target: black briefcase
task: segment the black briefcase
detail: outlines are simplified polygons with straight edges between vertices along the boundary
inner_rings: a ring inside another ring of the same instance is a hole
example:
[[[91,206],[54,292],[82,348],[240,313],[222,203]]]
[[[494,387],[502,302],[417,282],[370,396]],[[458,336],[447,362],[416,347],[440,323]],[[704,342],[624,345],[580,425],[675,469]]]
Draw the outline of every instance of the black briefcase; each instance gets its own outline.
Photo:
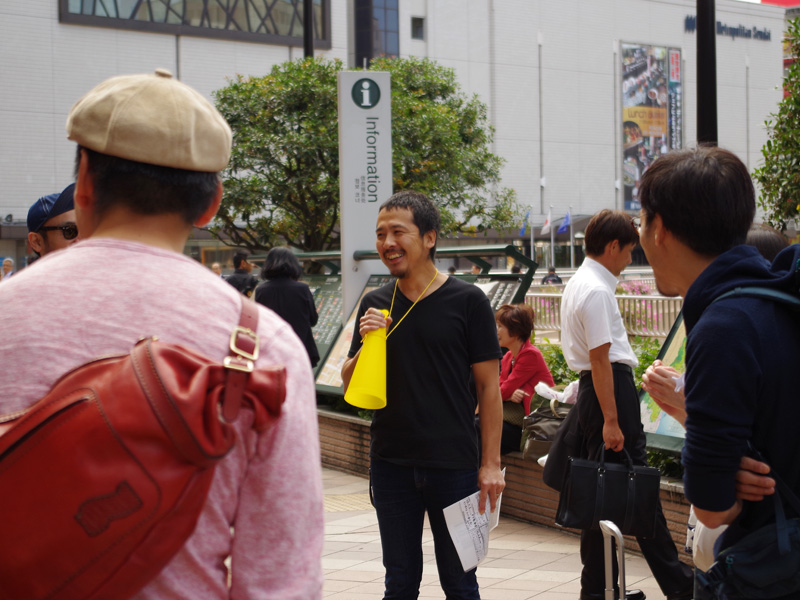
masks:
[[[600,445],[599,460],[593,460],[570,457],[568,463],[555,521],[560,526],[578,529],[599,529],[599,520],[609,520],[617,524],[623,534],[644,538],[654,537],[660,484],[660,474],[657,468],[642,466],[634,466],[627,450],[623,449],[624,463],[606,463],[604,444]]]

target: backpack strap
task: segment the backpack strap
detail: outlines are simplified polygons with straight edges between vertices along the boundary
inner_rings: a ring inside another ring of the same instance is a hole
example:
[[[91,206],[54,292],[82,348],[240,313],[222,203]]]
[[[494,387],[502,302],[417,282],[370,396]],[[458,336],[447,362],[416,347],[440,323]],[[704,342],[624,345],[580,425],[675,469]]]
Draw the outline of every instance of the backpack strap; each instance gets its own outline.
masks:
[[[711,304],[724,299],[734,297],[754,297],[777,302],[791,307],[796,310],[800,310],[800,296],[770,288],[751,286],[753,287],[739,287],[722,294],[713,300]]]
[[[228,373],[221,413],[222,418],[229,423],[235,420],[239,412],[243,392],[249,376],[259,355],[259,337],[257,333],[258,319],[258,309],[254,302],[243,296],[239,323],[233,330],[230,337],[229,347],[230,353],[223,361]]]
[[[791,551],[791,544],[789,528],[786,517],[784,507],[784,500],[792,508],[796,516],[800,517],[800,501],[789,486],[784,482],[777,472],[770,466],[770,473],[767,474],[776,481],[776,490],[773,496],[773,502],[776,520],[775,522],[778,546],[779,551],[781,555],[785,555]],[[752,457],[766,464],[769,464],[758,450],[753,445],[751,441],[748,441],[748,449]]]

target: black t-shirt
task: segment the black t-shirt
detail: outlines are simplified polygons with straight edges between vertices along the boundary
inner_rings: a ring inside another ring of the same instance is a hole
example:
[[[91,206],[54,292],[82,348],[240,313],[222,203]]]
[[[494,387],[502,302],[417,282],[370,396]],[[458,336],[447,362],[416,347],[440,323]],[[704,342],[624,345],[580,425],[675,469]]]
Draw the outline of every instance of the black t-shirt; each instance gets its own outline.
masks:
[[[468,469],[478,467],[478,439],[474,423],[476,402],[468,387],[472,364],[501,357],[494,316],[486,295],[479,288],[455,278],[448,278],[441,287],[417,303],[402,322],[397,324],[413,303],[398,288],[392,313],[393,323],[387,342],[387,406],[373,414],[371,456],[399,464],[424,467]],[[394,287],[392,283],[366,295],[360,305],[349,356],[354,356],[360,347],[359,320],[369,307],[389,310]]]
[[[254,276],[244,269],[236,269],[233,274],[227,277],[226,281],[243,294],[248,295],[253,291],[258,284],[258,279]]]

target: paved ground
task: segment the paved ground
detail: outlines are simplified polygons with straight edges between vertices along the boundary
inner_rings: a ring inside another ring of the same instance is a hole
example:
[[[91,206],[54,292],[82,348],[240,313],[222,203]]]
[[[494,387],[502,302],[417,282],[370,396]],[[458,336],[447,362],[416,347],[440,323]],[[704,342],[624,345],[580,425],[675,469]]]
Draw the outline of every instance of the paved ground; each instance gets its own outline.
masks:
[[[556,529],[523,523],[501,516],[500,524],[491,534],[489,555],[477,569],[482,600],[576,600],[580,591],[580,575],[579,537]],[[367,480],[328,469],[323,469],[326,521],[323,566],[325,574],[324,598],[332,600],[373,600],[383,598],[383,572],[380,541],[375,513],[369,502]],[[643,558],[629,555],[626,561],[627,586],[644,590],[650,600],[664,599]],[[426,528],[423,537],[423,550],[426,557],[420,599],[443,599],[444,595],[438,583],[430,531]]]

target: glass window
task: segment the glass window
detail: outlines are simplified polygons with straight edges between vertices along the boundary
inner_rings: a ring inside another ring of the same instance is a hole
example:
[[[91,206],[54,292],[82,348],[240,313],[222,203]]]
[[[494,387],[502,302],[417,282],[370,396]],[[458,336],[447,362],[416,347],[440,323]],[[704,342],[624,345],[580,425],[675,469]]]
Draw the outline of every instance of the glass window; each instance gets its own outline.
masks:
[[[239,39],[301,46],[303,42],[303,0],[146,0],[59,0],[61,22],[98,26],[208,37]],[[314,37],[318,47],[327,49],[331,48],[330,37],[330,0],[313,0],[313,19]]]
[[[177,25],[182,24],[182,16],[185,10],[184,3],[183,1],[172,1],[166,16],[166,23]],[[135,3],[135,0],[129,0],[132,7]]]
[[[374,29],[381,31],[386,31],[386,13],[385,9],[373,8],[373,19],[374,23],[373,25]]]
[[[162,3],[157,2],[155,3],[149,3],[152,11],[152,20],[161,23],[166,22],[166,5]]]
[[[411,35],[412,39],[424,40],[424,18],[418,17],[411,17]]]
[[[399,56],[399,16],[397,0],[354,0],[356,40],[356,62],[359,66],[377,56]]]
[[[386,35],[384,54],[387,56],[395,56],[395,57],[399,55],[399,34],[395,32],[387,32]]]
[[[385,29],[388,31],[399,32],[398,10],[386,10],[386,18],[385,20],[386,24]]]

